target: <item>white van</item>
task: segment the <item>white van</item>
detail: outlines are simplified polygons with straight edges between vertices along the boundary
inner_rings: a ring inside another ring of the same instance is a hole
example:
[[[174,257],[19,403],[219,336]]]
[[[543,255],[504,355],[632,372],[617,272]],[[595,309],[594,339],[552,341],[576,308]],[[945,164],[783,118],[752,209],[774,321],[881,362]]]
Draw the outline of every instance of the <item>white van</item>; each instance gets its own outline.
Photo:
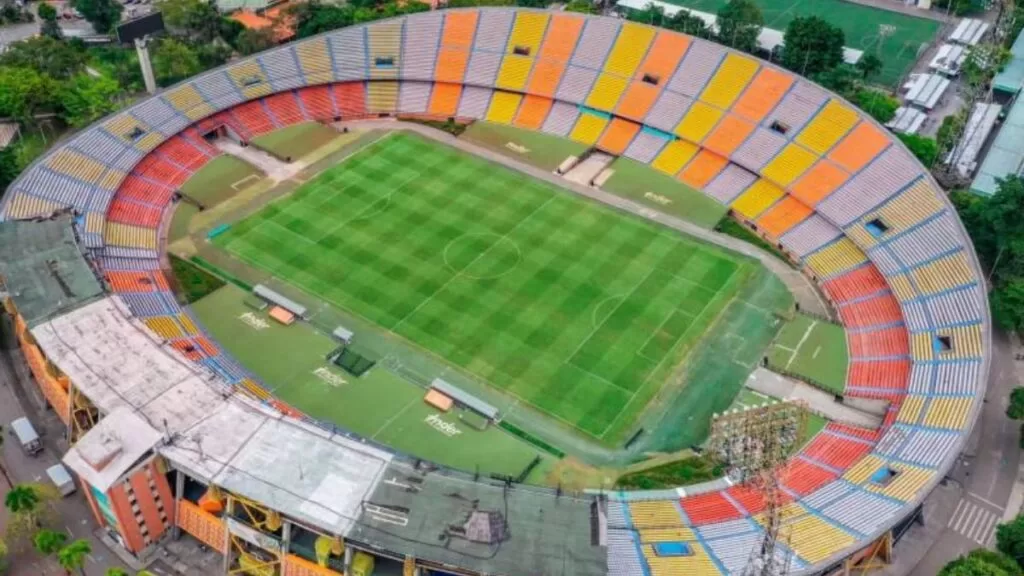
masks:
[[[27,418],[23,417],[12,421],[10,425],[12,434],[16,437],[24,452],[28,455],[33,456],[39,453],[42,449],[42,447],[39,436],[32,425]]]
[[[62,464],[58,463],[48,468],[46,472],[48,477],[63,497],[65,497],[75,492],[76,486],[73,479],[68,471]]]

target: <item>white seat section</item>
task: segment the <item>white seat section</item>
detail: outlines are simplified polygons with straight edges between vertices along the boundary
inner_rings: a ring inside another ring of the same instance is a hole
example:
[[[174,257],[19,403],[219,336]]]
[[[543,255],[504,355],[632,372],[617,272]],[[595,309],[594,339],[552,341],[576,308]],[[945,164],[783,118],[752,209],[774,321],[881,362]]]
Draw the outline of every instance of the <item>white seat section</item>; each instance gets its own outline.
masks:
[[[828,483],[805,497],[801,502],[807,506],[814,509],[820,509],[842,498],[855,489],[850,483],[841,480],[837,480]]]
[[[243,95],[224,70],[220,70],[203,75],[196,80],[194,85],[201,95],[217,110],[231,107],[244,101]]]
[[[415,114],[421,114],[426,113],[430,98],[432,83],[422,82],[407,81],[401,83],[398,108],[400,113]]]
[[[258,59],[274,91],[278,92],[304,86],[307,82],[298,65],[293,47],[291,45],[264,53]]]
[[[624,156],[642,163],[650,163],[670,140],[646,130],[641,130],[636,136],[624,152]]]
[[[167,136],[176,134],[185,128],[189,123],[187,119],[161,98],[151,98],[143,101],[131,109],[132,115],[139,120],[145,118],[145,123]]]
[[[708,41],[693,39],[691,45],[685,55],[681,64],[667,85],[668,90],[693,98],[701,92],[719,65],[726,53],[724,48]]]
[[[743,518],[699,526],[695,528],[702,538],[706,540],[715,539],[737,534],[740,534],[757,530],[756,526],[747,518]]]
[[[444,20],[443,12],[435,11],[410,16],[406,24],[401,67],[401,78],[405,79],[429,81],[433,80],[435,64]]]
[[[982,321],[983,317],[982,302],[984,302],[981,290],[977,285],[966,288],[924,297],[924,305],[927,309],[936,326],[945,326],[962,323]]]
[[[961,435],[956,432],[915,428],[911,428],[897,424],[895,426],[904,432],[904,440],[900,442],[893,442],[891,446],[880,443],[874,451],[880,454],[893,457],[908,462],[928,467],[938,467]]]
[[[961,240],[951,232],[957,225],[954,217],[947,211],[888,242],[884,248],[891,250],[905,266],[912,267],[950,251],[963,247]]]
[[[784,148],[787,142],[786,137],[768,128],[758,127],[732,155],[732,160],[750,170],[759,171]]]
[[[804,81],[797,81],[787,94],[771,113],[767,115],[763,121],[763,126],[768,128],[777,123],[778,125],[787,129],[786,134],[787,139],[793,139],[799,132],[828,100],[828,96],[826,92],[814,85]]]
[[[607,504],[608,546],[608,564],[610,573],[632,576],[644,576],[644,571],[637,550],[634,530],[627,528],[627,522],[623,503],[610,499]]]
[[[80,153],[108,166],[112,166],[122,170],[127,170],[141,159],[143,153],[128,145],[124,142],[114,137],[96,125],[75,137],[69,146]]]
[[[580,113],[577,106],[563,102],[555,102],[542,127],[543,132],[560,136],[566,136],[575,123]]]
[[[705,188],[703,192],[721,203],[727,205],[746,190],[752,184],[758,179],[756,175],[735,164],[729,163]]]
[[[878,497],[862,491],[854,491],[839,500],[820,510],[822,515],[863,534],[870,534],[892,520],[902,507],[900,503]]]
[[[478,51],[472,53],[464,78],[464,84],[485,87],[492,87],[495,83],[503,55],[496,52],[482,52]]]
[[[980,371],[982,367],[981,361],[976,359],[951,362],[943,362],[935,364],[935,378],[931,389],[932,394],[963,395],[973,394],[977,392],[977,382],[980,378]]]
[[[473,52],[489,52],[504,53],[515,16],[515,10],[490,10],[481,12],[473,47]]]
[[[569,64],[594,70],[599,70],[603,68],[605,61],[618,34],[620,22],[613,19],[587,19]]]
[[[740,574],[749,563],[751,551],[763,538],[763,533],[759,531],[706,541],[706,545],[711,553],[718,559],[729,573]],[[788,554],[781,542],[774,555],[782,566],[789,560],[791,570],[797,570],[807,565],[794,554]]]
[[[493,89],[468,86],[463,90],[457,113],[457,117],[468,118],[481,119],[485,117],[490,101]]]
[[[673,132],[693,102],[691,98],[673,92],[663,91],[649,111],[644,121],[647,125],[669,133]]]
[[[583,103],[590,91],[592,86],[599,74],[598,70],[569,65],[565,71],[555,95],[557,100],[579,104]]]
[[[330,46],[331,58],[333,62],[334,77],[337,81],[360,80],[368,78],[366,31],[365,27],[352,27],[329,33],[327,37]]]
[[[902,303],[903,309],[904,321],[909,330],[914,331],[921,331],[930,329],[932,325],[927,312],[926,312],[924,303],[918,300],[915,300]]]
[[[825,198],[816,208],[819,212],[840,226],[846,226],[905,187],[922,174],[921,165],[902,148],[893,146],[875,158],[869,165],[838,189]]]
[[[825,219],[816,212],[781,236],[780,241],[785,248],[801,259],[812,252],[833,241],[842,235],[841,231]]]

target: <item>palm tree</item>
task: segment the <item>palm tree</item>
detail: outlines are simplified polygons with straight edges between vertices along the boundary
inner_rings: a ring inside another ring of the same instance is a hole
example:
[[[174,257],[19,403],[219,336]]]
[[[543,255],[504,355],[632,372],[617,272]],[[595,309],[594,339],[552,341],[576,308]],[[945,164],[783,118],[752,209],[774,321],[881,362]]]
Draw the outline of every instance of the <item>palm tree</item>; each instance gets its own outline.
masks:
[[[90,543],[86,540],[82,539],[77,539],[58,551],[57,556],[58,562],[68,575],[71,576],[73,571],[77,571],[83,576],[85,576],[84,567],[85,560],[92,550]]]
[[[38,510],[40,502],[40,498],[38,493],[34,487],[30,485],[20,484],[12,487],[5,497],[5,506],[12,515],[31,515]]]
[[[63,533],[47,529],[42,529],[33,536],[33,544],[38,552],[45,556],[49,556],[58,552],[64,545],[67,539],[67,535]]]

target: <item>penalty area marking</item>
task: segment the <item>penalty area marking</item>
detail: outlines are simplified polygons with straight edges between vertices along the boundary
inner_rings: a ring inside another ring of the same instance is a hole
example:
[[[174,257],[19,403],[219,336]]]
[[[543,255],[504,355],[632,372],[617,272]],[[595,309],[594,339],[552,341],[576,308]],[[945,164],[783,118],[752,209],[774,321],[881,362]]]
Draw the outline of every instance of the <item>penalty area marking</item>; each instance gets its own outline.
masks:
[[[231,184],[231,188],[236,191],[240,190],[244,187],[248,185],[248,182],[254,179],[258,181],[263,177],[257,174],[251,174]]]
[[[818,323],[817,321],[813,321],[809,327],[808,327],[793,351],[786,365],[786,369],[788,370],[795,359],[799,351]],[[816,357],[817,352],[816,350],[815,355]]]

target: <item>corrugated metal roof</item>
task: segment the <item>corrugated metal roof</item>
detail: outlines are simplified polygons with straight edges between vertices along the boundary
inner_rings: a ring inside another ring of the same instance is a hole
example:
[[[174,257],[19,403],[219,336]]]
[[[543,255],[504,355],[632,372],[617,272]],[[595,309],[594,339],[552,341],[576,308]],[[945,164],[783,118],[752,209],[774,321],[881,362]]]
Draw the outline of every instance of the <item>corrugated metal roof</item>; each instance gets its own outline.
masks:
[[[1024,100],[1018,99],[1011,108],[990,149],[986,155],[971,186],[971,190],[977,193],[989,195],[994,194],[997,189],[997,179],[1012,175],[1020,174],[1024,159],[1024,147],[1020,146],[1024,139]]]
[[[1015,41],[1011,49],[1012,56],[1011,60],[1000,73],[996,75],[993,81],[993,90],[1014,94],[1024,85],[1024,30]]]

